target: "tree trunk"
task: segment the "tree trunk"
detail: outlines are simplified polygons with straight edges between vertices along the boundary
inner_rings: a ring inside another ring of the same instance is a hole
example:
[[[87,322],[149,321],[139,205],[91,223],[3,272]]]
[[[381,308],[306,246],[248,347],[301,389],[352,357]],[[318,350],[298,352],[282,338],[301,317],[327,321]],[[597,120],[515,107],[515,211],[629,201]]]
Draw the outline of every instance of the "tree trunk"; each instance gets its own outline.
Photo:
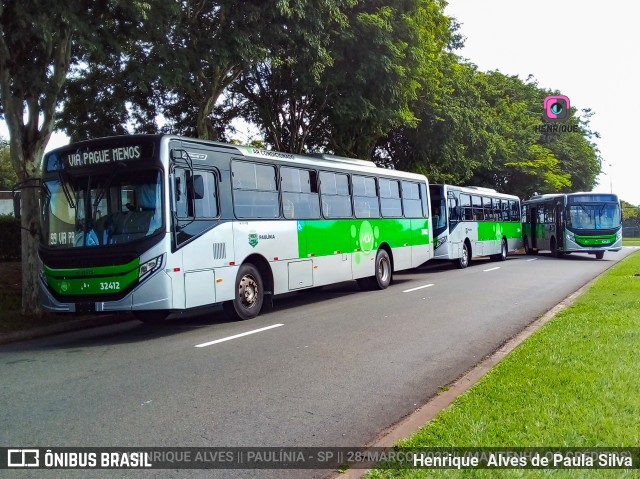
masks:
[[[38,281],[39,273],[39,267],[38,250],[40,235],[39,208],[39,190],[34,187],[27,187],[22,190],[21,230],[22,270],[22,315],[42,316],[42,310],[39,295]]]

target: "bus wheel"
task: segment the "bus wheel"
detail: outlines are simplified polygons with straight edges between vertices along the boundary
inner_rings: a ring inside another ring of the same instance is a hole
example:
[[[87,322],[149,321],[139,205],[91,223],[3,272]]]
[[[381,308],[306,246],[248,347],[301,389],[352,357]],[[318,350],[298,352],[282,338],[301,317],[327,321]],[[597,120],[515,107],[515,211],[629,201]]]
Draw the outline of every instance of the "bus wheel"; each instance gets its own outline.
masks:
[[[169,315],[168,311],[162,310],[141,310],[137,311],[132,311],[135,318],[143,322],[152,324],[153,323],[159,323],[165,320]]]
[[[460,269],[464,269],[465,268],[469,265],[470,259],[470,249],[466,240],[463,244],[461,257],[456,260],[454,260],[454,264]]]
[[[501,251],[499,255],[498,256],[498,260],[500,261],[504,261],[507,259],[508,251],[508,247],[506,239],[503,238],[501,244]]]
[[[599,251],[595,253],[595,255],[596,259],[601,260],[599,259],[603,259],[604,255],[604,251]]]
[[[383,249],[379,249],[377,252],[375,262],[375,281],[374,286],[381,290],[387,288],[391,282],[392,278],[392,271],[391,262],[388,253]]]
[[[493,261],[505,261],[507,257],[508,251],[508,247],[505,239],[501,239],[501,248],[500,253],[496,254],[490,255],[490,260]]]
[[[252,263],[242,264],[237,274],[236,281],[236,295],[234,300],[225,302],[223,305],[225,311],[232,319],[245,320],[253,318],[259,314],[262,307],[264,298],[263,284],[260,272]]]
[[[557,245],[555,238],[552,238],[551,241],[551,252],[553,257],[560,258],[564,255],[563,254],[562,252],[558,250]]]

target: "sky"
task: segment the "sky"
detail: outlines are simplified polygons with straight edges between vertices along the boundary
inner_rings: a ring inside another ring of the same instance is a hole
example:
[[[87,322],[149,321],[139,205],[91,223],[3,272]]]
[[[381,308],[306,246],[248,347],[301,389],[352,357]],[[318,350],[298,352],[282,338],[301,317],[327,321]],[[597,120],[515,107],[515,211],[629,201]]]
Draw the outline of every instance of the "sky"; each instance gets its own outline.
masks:
[[[593,191],[617,193],[623,200],[640,206],[640,184],[636,184],[640,170],[637,166],[640,159],[635,141],[640,132],[634,132],[634,113],[640,111],[640,66],[636,50],[640,45],[640,29],[637,24],[637,6],[634,1],[616,0],[561,0],[536,2],[528,0],[449,0],[445,13],[461,22],[461,32],[465,39],[465,48],[457,52],[484,71],[498,70],[505,74],[517,75],[524,80],[530,74],[534,76],[540,87],[556,90],[569,97],[571,104],[579,110],[590,108],[595,114],[591,119],[591,128],[600,133],[601,138],[595,140],[601,153],[603,173]],[[46,150],[68,143],[64,135],[55,133]],[[0,122],[0,135],[8,139],[4,122]]]
[[[449,0],[444,13],[457,19],[461,24],[461,33],[465,38],[465,48],[457,52],[483,71],[498,70],[504,74],[517,75],[524,80],[532,73],[540,87],[559,91],[570,98],[571,106],[581,110],[588,107],[595,113],[591,120],[591,128],[600,133],[601,139],[595,139],[601,154],[603,172],[594,191],[617,193],[620,198],[635,205],[640,205],[640,167],[640,149],[636,144],[640,131],[635,132],[635,115],[640,109],[640,67],[637,50],[640,46],[640,29],[638,25],[638,5],[634,1],[614,0],[557,0],[553,1],[499,0]]]

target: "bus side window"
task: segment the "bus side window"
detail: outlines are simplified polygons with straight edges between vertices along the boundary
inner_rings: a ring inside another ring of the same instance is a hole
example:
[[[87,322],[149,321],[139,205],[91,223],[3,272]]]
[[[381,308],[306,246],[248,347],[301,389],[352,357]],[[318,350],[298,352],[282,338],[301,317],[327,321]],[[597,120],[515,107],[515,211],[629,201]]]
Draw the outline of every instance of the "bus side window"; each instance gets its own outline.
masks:
[[[323,215],[327,218],[343,218],[352,217],[352,207],[348,175],[331,172],[326,172],[322,171],[320,174],[320,183],[322,206]]]
[[[423,214],[424,217],[427,218],[429,217],[429,197],[427,192],[427,188],[425,184],[421,183],[420,186],[420,190],[422,206]]]
[[[494,221],[499,221],[500,219],[500,199],[494,198],[492,198],[492,216]]]
[[[449,198],[448,203],[448,207],[449,219],[450,223],[456,222],[456,223],[460,221],[460,213],[459,208],[457,204],[457,200],[454,198]]]
[[[481,221],[484,220],[484,213],[482,207],[482,200],[480,196],[475,196],[475,195],[471,197],[472,201],[473,213],[473,220],[477,221]]]
[[[420,199],[420,191],[417,183],[402,181],[402,199],[404,214],[405,217],[410,218],[418,218],[423,216],[421,200]]]
[[[402,205],[400,195],[399,181],[381,178],[379,181],[380,195],[381,212],[383,217],[402,217]]]
[[[487,197],[482,197],[483,206],[484,214],[484,219],[487,220],[494,220],[492,208],[492,202],[491,198]]]
[[[276,218],[280,216],[279,197],[276,180],[275,166],[235,160],[232,163],[232,176],[234,211],[237,218]]]
[[[460,194],[460,198],[462,213],[462,220],[469,221],[473,221],[473,211],[471,205],[471,197],[466,194]]]
[[[217,197],[217,192],[215,175],[210,171],[196,171],[194,175],[194,196],[195,216],[202,218],[210,218],[218,216]]]
[[[553,205],[545,205],[544,209],[545,219],[545,223],[551,224],[554,223],[555,219],[555,211]]]
[[[502,221],[508,221],[510,220],[509,215],[509,207],[508,200],[501,200],[501,209]]]

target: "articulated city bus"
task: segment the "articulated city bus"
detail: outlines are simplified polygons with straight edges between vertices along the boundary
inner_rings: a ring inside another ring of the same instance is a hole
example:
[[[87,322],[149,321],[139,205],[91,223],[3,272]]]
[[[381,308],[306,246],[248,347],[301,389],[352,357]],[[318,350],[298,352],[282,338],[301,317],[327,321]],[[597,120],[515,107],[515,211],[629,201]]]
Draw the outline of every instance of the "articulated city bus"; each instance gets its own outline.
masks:
[[[622,233],[621,210],[618,197],[614,194],[590,193],[573,193],[569,194],[553,194],[537,195],[522,203],[523,239],[526,254],[536,254],[541,250],[549,250],[556,257],[576,252],[593,254],[598,259],[602,259],[605,251],[619,251],[622,246]]]
[[[43,233],[39,254],[42,262],[41,289],[44,309],[57,312],[98,312],[131,311],[142,320],[159,320],[171,313],[220,303],[236,319],[249,319],[259,314],[266,295],[270,296],[353,279],[363,287],[384,289],[391,283],[393,272],[418,266],[433,256],[427,179],[421,175],[378,168],[371,162],[328,155],[308,156],[166,135],[134,135],[93,140],[66,146],[48,153],[44,158],[41,220]]]
[[[520,201],[517,196],[502,194],[492,189],[477,187],[465,187],[442,184],[431,184],[430,189],[434,243],[434,259],[452,260],[459,268],[466,268],[473,257],[490,255],[491,259],[505,261],[508,253],[522,247],[522,241],[520,211]]]

